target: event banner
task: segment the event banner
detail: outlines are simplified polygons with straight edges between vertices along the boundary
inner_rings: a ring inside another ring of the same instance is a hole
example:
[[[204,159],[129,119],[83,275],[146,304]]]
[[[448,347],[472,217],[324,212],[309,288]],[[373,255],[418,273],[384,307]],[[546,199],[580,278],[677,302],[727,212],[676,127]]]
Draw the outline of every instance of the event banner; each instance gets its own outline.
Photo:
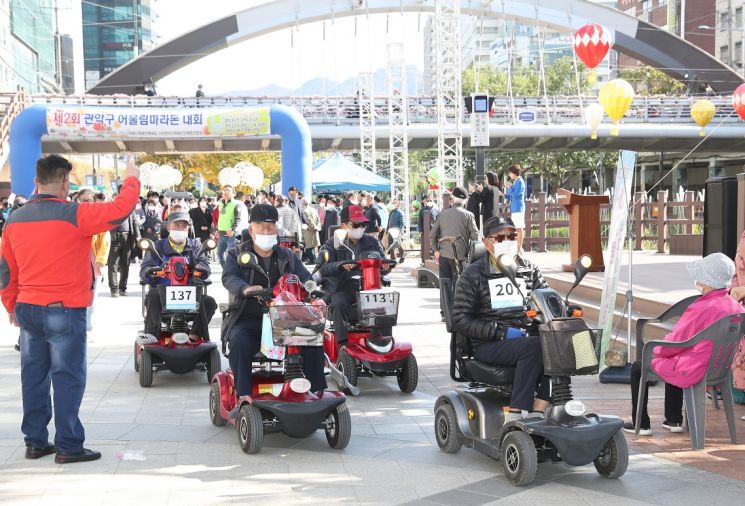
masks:
[[[605,254],[605,270],[601,300],[598,328],[603,330],[601,345],[601,367],[605,368],[605,355],[612,335],[612,331],[618,283],[620,275],[621,257],[624,251],[624,244],[626,236],[630,200],[632,196],[632,185],[637,152],[629,151],[621,151],[617,166],[611,215],[611,222],[608,237],[608,248]]]
[[[270,114],[268,108],[203,108],[180,109],[172,108],[73,107],[60,107],[48,106],[47,111],[46,122],[49,135],[64,137],[146,138],[190,138],[206,136],[234,137],[264,135],[270,135]]]

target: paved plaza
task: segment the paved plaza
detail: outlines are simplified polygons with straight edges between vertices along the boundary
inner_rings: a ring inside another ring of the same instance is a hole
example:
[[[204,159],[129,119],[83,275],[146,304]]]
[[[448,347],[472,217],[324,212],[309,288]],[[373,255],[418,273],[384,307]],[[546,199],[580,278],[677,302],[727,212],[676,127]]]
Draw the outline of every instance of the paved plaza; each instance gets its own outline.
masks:
[[[408,270],[418,263],[412,258],[393,275],[394,285],[402,294],[397,338],[412,341],[419,364],[419,387],[413,395],[400,394],[394,378],[360,379],[361,396],[348,400],[353,422],[353,434],[349,446],[343,451],[330,450],[322,431],[305,440],[294,440],[282,435],[267,435],[262,453],[250,456],[242,453],[234,427],[214,428],[208,419],[208,383],[204,371],[178,376],[164,371],[156,375],[152,389],[141,389],[132,362],[132,341],[141,326],[139,288],[134,278],[127,297],[111,299],[105,286],[100,288],[89,345],[88,387],[81,412],[87,435],[86,446],[104,453],[100,461],[62,466],[54,464],[52,456],[34,461],[24,460],[24,446],[20,431],[21,407],[19,354],[11,348],[18,334],[4,319],[0,326],[0,504],[105,504],[176,505],[245,504],[258,500],[265,504],[567,504],[744,504],[745,491],[745,445],[729,445],[723,412],[709,411],[706,452],[692,452],[687,434],[669,435],[660,428],[662,387],[651,389],[654,437],[634,442],[628,437],[632,453],[627,474],[620,480],[601,479],[592,465],[574,469],[562,464],[540,464],[535,484],[525,489],[508,485],[497,462],[465,447],[457,455],[440,452],[433,435],[433,404],[438,395],[454,387],[448,375],[448,335],[439,317],[438,291],[416,288]],[[576,380],[575,392],[592,410],[626,417],[631,409],[627,385],[600,385],[594,377]],[[220,303],[228,297],[219,283],[219,266],[210,292]],[[739,439],[745,442],[745,423],[739,420],[745,409],[737,405]],[[212,325],[214,339],[218,339],[219,314]]]

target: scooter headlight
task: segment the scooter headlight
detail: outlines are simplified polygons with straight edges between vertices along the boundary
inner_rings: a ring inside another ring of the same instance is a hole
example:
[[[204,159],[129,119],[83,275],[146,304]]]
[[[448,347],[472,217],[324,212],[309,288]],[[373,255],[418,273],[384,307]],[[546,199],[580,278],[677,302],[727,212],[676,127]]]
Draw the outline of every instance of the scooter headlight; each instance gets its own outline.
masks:
[[[576,416],[576,417],[584,415],[586,411],[586,407],[582,401],[576,400],[571,400],[566,403],[564,407],[566,413],[572,416]]]
[[[384,341],[379,340],[375,341],[371,339],[367,339],[367,344],[371,349],[379,353],[387,353],[392,350],[393,344],[393,340],[389,339]]]
[[[180,345],[187,343],[189,340],[189,335],[183,332],[177,332],[172,335],[172,340],[176,343]]]
[[[305,393],[309,391],[311,387],[311,383],[308,379],[304,378],[296,378],[290,381],[290,388],[293,392],[301,394]]]

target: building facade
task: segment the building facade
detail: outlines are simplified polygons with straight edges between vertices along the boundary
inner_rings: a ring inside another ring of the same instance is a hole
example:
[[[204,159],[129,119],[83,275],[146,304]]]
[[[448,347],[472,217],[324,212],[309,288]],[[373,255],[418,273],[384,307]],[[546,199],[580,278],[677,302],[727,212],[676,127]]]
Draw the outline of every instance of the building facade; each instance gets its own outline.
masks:
[[[150,0],[98,0],[94,2],[83,2],[82,9],[84,52],[84,64],[86,88],[90,87],[106,75],[150,48],[154,45],[154,37],[152,31],[152,13]]]
[[[745,61],[745,31],[743,27],[743,10],[745,6],[745,0],[716,0],[716,21],[701,29],[714,35],[715,41],[715,56],[720,60],[734,69],[745,73],[743,65]]]

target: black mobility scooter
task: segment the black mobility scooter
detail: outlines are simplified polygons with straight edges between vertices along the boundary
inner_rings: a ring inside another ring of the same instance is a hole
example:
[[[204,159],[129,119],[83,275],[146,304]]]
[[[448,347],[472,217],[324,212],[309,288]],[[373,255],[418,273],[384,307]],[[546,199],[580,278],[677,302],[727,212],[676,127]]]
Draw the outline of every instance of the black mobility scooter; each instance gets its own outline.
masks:
[[[504,309],[502,315],[506,326],[523,328],[531,335],[540,335],[545,374],[551,378],[552,399],[544,417],[536,416],[505,422],[505,410],[509,404],[515,369],[478,362],[473,358],[469,338],[451,331],[451,351],[450,374],[453,380],[464,383],[459,388],[439,397],[436,403],[434,427],[439,448],[448,453],[456,453],[464,444],[502,462],[506,478],[515,485],[526,486],[534,481],[539,461],[564,462],[575,467],[593,462],[599,474],[607,478],[618,478],[625,473],[628,462],[628,448],[621,430],[623,421],[617,417],[588,414],[583,403],[572,396],[570,375],[597,374],[601,332],[588,328],[581,316],[581,308],[569,305],[551,288],[538,289],[524,294],[525,283],[519,280],[523,275],[513,258],[502,255],[496,263],[510,290],[522,304]],[[579,259],[575,267],[575,288],[591,266],[591,257],[585,256]],[[484,254],[482,245],[475,243],[471,248],[471,261]]]

